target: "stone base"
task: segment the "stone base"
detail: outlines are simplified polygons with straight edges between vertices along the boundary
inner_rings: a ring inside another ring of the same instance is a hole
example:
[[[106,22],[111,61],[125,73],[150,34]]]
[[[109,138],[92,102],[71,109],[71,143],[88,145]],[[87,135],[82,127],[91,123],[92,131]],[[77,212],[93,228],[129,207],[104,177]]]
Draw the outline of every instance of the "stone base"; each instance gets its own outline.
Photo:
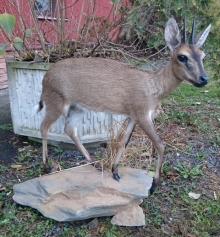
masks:
[[[138,226],[145,225],[145,217],[142,210],[139,206],[142,202],[144,198],[148,197],[148,192],[152,184],[152,177],[144,170],[128,168],[119,168],[119,174],[121,178],[119,182],[114,180],[111,173],[106,171],[100,172],[90,165],[84,165],[86,166],[77,167],[37,178],[18,184],[13,187],[14,193],[13,200],[22,205],[29,206],[35,208],[45,216],[61,222],[66,221],[82,220],[96,217],[113,216],[112,223],[117,225],[130,226]]]

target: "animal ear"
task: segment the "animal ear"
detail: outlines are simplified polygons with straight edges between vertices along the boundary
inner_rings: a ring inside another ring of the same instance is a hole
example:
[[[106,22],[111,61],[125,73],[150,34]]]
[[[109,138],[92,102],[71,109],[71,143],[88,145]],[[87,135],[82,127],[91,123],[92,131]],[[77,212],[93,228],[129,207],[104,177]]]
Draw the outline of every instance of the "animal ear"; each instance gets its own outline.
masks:
[[[211,23],[207,28],[198,34],[195,39],[195,45],[199,48],[203,45],[206,40],[207,37],[210,31],[211,25]]]
[[[172,51],[174,51],[179,45],[180,47],[181,42],[181,38],[179,29],[175,19],[172,16],[168,21],[165,28],[165,38],[167,45],[170,49]]]

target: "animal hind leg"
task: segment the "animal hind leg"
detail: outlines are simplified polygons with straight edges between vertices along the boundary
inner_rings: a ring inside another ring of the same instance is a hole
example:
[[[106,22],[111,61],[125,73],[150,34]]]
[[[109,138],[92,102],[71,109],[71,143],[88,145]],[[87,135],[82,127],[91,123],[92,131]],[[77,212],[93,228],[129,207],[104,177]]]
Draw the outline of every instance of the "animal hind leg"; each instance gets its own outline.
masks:
[[[57,107],[57,106],[53,104],[51,105],[47,105],[46,108],[46,112],[43,120],[40,127],[40,130],[42,138],[42,144],[43,152],[42,150],[43,156],[43,162],[45,169],[46,173],[48,173],[50,172],[50,168],[48,162],[48,157],[47,140],[48,132],[53,123],[62,115],[64,111],[64,107],[60,106],[60,109],[55,107]]]
[[[118,173],[118,164],[123,153],[126,145],[127,145],[130,139],[131,135],[132,132],[135,126],[135,122],[130,118],[128,118],[128,123],[126,127],[121,141],[121,145],[117,152],[112,168],[113,178],[118,181],[120,180],[120,177]]]
[[[78,130],[76,129],[74,129],[72,124],[68,121],[67,121],[65,125],[65,131],[69,137],[73,140],[78,149],[85,157],[88,161],[92,163],[93,162],[95,162],[95,160],[91,157],[86,149],[81,142],[78,136],[76,131]],[[95,163],[94,166],[99,169],[101,169],[101,166],[97,163]]]

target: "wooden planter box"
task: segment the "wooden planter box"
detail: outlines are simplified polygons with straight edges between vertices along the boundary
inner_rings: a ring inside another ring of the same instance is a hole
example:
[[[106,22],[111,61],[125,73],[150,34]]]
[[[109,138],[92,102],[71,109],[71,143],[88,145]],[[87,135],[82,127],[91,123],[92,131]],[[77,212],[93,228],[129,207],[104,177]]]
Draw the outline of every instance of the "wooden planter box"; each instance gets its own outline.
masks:
[[[46,72],[53,64],[51,63],[41,63],[19,62],[13,59],[9,59],[5,62],[7,66],[8,82],[10,103],[12,119],[14,131],[17,134],[38,138],[42,138],[39,130],[41,122],[44,116],[44,109],[40,113],[36,113],[35,108],[39,101],[42,89],[42,80]],[[79,137],[83,143],[87,143],[102,142],[106,141],[109,132],[109,128],[114,120],[120,123],[126,118],[120,115],[114,115],[109,113],[89,111],[85,113],[82,120],[78,125],[78,133]],[[73,143],[71,139],[64,133],[64,118],[60,117],[52,127],[48,135],[48,139],[53,141],[69,143]]]

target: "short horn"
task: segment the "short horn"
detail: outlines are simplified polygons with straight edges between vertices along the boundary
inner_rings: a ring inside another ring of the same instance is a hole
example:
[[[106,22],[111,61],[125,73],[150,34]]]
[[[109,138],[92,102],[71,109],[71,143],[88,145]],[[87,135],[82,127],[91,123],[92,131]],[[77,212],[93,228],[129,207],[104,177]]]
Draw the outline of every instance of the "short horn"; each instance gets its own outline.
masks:
[[[192,27],[191,37],[190,40],[190,44],[194,44],[195,34],[195,21],[196,17],[194,16]]]
[[[184,23],[183,36],[183,43],[187,43],[187,39],[186,30],[186,13],[184,16]]]

